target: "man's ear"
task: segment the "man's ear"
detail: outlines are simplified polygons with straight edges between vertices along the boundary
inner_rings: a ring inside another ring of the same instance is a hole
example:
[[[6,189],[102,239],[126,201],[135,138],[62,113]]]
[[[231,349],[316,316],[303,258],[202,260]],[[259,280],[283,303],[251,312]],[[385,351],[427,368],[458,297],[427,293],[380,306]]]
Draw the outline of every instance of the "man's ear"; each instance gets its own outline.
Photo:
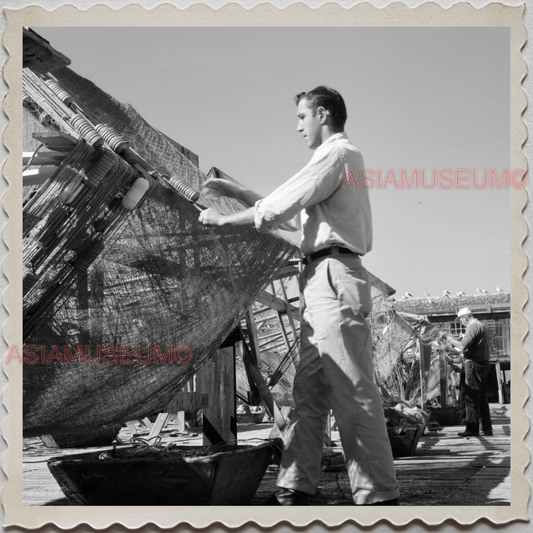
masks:
[[[321,124],[325,124],[327,120],[328,115],[330,115],[329,111],[324,108],[323,106],[319,106],[317,109],[316,113],[318,116],[320,120]]]

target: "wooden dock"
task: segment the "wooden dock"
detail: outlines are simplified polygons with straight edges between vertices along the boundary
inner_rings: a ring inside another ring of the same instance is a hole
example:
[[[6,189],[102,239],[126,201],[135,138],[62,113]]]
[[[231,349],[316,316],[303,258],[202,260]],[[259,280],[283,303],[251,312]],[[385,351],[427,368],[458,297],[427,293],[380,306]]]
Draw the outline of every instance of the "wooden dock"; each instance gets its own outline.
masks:
[[[396,472],[401,492],[401,504],[408,506],[444,505],[457,506],[494,506],[510,505],[510,405],[490,404],[495,436],[461,439],[456,434],[463,430],[462,426],[444,427],[437,431],[427,431],[421,437],[414,456],[395,459]],[[97,448],[71,450],[46,448],[39,438],[23,439],[23,505],[69,505],[45,464],[50,457],[93,451]],[[310,502],[314,505],[351,505],[349,485],[346,473],[322,472],[318,482],[317,492]],[[239,438],[251,444],[267,438],[271,428],[271,423],[239,425]],[[168,427],[162,435],[164,442],[176,442],[181,445],[202,445],[202,434],[178,434],[174,428]],[[276,472],[274,468],[267,472],[252,504],[261,505],[275,490]],[[129,428],[123,428],[119,436],[124,442],[131,437]],[[332,440],[340,444],[337,432],[332,432]]]

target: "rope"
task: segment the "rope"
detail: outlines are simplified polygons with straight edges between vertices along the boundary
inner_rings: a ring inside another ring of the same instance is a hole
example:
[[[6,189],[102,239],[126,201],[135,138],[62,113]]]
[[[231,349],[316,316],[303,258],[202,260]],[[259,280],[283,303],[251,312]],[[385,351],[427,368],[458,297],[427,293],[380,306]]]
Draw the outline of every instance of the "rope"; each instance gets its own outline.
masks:
[[[23,277],[23,295],[25,296],[35,285],[39,279],[39,277],[35,274],[30,272]]]
[[[103,150],[100,158],[87,174],[87,185],[92,188],[97,187],[113,166],[115,162],[113,152],[107,150]]]
[[[184,449],[179,447],[179,444],[173,442],[165,446],[161,445],[161,436],[156,436],[149,439],[145,439],[137,437],[132,437],[129,441],[133,448],[122,449],[113,447],[113,457],[103,457],[102,459],[114,458],[123,459],[148,458],[183,457],[188,458],[209,456],[217,453],[217,448],[223,448],[227,446],[238,446],[240,442],[248,442],[254,440],[264,442],[269,442],[274,449],[281,454],[282,446],[275,440],[256,438],[236,440],[229,440],[222,443],[191,449]],[[154,443],[149,442],[154,439]]]
[[[24,168],[23,171],[27,170],[30,167],[33,160],[39,151],[44,145],[44,143],[40,143],[40,144],[37,148],[33,153],[27,164]]]

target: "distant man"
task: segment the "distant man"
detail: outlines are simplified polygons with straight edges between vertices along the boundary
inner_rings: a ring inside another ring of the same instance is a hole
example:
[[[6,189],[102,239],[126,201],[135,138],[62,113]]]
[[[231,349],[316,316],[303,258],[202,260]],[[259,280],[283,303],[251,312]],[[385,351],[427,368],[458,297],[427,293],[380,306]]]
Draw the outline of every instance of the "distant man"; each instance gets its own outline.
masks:
[[[486,393],[490,368],[489,357],[489,334],[487,328],[478,320],[473,317],[472,312],[469,308],[463,308],[458,313],[457,318],[466,329],[465,335],[460,341],[448,336],[449,343],[463,351],[465,378],[464,391],[464,399],[466,411],[466,429],[457,435],[464,437],[479,436],[480,419],[484,435],[489,436],[493,434],[489,406]]]
[[[379,392],[373,377],[371,334],[366,318],[370,312],[372,303],[368,274],[361,263],[361,257],[372,249],[371,213],[368,192],[360,177],[364,167],[361,154],[349,141],[343,129],[347,116],[344,100],[337,91],[322,86],[296,96],[298,129],[314,153],[309,163],[298,173],[265,198],[241,186],[225,180],[211,179],[204,186],[243,200],[251,208],[225,217],[209,208],[200,214],[200,222],[210,225],[254,225],[260,232],[287,224],[302,211],[302,251],[305,267],[301,276],[303,299],[300,310],[302,343],[299,365],[295,376],[293,393],[296,407],[287,433],[277,484],[283,489],[266,502],[271,505],[308,505],[308,496],[314,494],[320,469],[328,413],[332,408],[339,429],[354,502],[358,505],[398,505],[399,490]]]

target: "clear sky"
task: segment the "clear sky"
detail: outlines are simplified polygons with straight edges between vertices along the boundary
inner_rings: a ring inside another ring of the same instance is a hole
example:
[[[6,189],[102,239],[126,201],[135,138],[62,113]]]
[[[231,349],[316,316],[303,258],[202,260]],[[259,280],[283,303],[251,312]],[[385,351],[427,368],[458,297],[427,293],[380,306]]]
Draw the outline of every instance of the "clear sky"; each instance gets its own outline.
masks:
[[[509,30],[504,28],[33,28],[73,61],[70,67],[119,100],[130,103],[149,123],[199,155],[202,170],[206,172],[214,165],[264,196],[297,172],[313,155],[296,129],[296,108],[292,99],[295,94],[322,84],[336,88],[344,96],[348,110],[347,135],[363,154],[367,168],[384,179],[390,169],[398,179],[403,168],[411,178],[414,169],[425,169],[428,188],[378,188],[376,181],[371,191],[374,226],[374,250],[365,257],[365,266],[397,290],[399,297],[408,291],[415,296],[441,296],[443,291],[475,293],[477,288],[495,292],[497,287],[510,291],[510,190],[471,187],[473,171],[477,172],[477,185],[482,184],[483,170],[495,169],[499,174],[510,165],[510,97]],[[433,171],[449,170],[454,181],[460,168],[465,170],[467,189],[431,187]]]

